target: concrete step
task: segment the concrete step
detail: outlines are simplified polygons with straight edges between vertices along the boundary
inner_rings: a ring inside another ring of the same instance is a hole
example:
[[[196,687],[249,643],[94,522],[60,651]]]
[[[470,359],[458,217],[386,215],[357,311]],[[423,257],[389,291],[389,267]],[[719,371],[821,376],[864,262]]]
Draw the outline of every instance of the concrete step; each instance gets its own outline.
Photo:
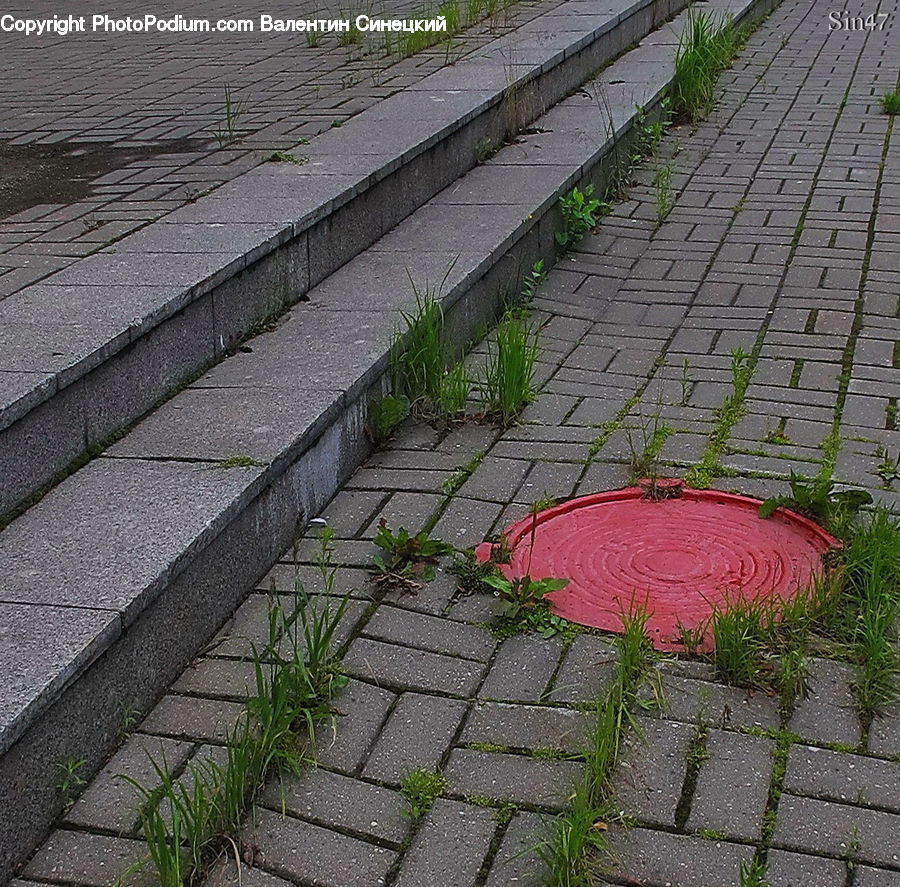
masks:
[[[312,516],[319,511],[370,449],[364,430],[370,400],[387,390],[388,351],[401,311],[415,303],[407,272],[420,285],[445,278],[442,301],[452,341],[461,344],[495,314],[503,293],[518,291],[522,277],[539,257],[552,264],[559,196],[574,185],[602,181],[634,126],[636,105],[652,108],[670,82],[680,18],[653,33],[602,72],[594,82],[541,115],[532,131],[449,185],[308,292],[308,300],[290,309],[276,327],[248,341],[245,349],[217,364],[137,425],[108,450],[63,481],[0,533],[0,641],[0,873],[1,882],[40,840],[60,807],[58,763],[85,759],[84,774],[100,767],[125,719],[147,711]],[[714,0],[705,7],[728,9],[738,18],[764,7],[767,0]]]
[[[2,301],[0,315],[0,517],[26,501],[210,365],[224,357],[258,325],[275,316],[476,164],[479,152],[523,128],[625,48],[682,7],[688,0],[571,0],[394,95],[295,150],[305,164],[266,163],[102,251]]]

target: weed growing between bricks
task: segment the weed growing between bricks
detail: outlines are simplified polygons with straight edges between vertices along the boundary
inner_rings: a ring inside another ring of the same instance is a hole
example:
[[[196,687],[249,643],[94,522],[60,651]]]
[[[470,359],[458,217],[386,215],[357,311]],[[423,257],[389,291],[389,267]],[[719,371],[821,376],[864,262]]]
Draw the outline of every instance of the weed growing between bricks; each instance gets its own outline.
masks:
[[[639,705],[638,692],[650,671],[655,655],[646,633],[647,609],[633,601],[630,610],[623,614],[623,633],[616,638],[617,658],[611,684],[595,706],[593,723],[585,754],[586,765],[583,777],[573,792],[568,807],[548,825],[547,836],[534,850],[547,868],[547,887],[591,887],[603,869],[605,858],[609,850],[606,838],[607,823],[617,815],[609,783],[618,763],[625,731],[630,728],[640,730],[633,717]]]
[[[900,520],[884,510],[877,510],[856,521],[848,531],[843,550],[836,556],[838,561],[816,585],[786,602],[780,599],[748,600],[739,595],[714,608],[708,626],[702,626],[695,639],[709,630],[715,645],[711,660],[719,676],[732,685],[771,690],[780,696],[783,718],[788,719],[797,701],[808,694],[806,658],[813,653],[847,660],[856,667],[857,676],[854,687],[861,718],[865,728],[889,704],[898,698],[900,667],[898,626],[900,622]]]
[[[333,599],[336,570],[331,561],[331,530],[322,534],[319,565],[324,591],[315,599],[308,597],[299,581],[295,582],[294,609],[289,613],[274,592],[268,605],[268,641],[262,650],[253,649],[255,688],[237,725],[227,734],[225,764],[209,759],[189,767],[188,773],[177,780],[165,759],[151,762],[160,786],[149,790],[126,775],[140,797],[140,821],[149,859],[136,867],[141,869],[153,863],[162,887],[182,887],[201,883],[213,863],[224,854],[241,858],[240,833],[244,818],[266,780],[280,772],[300,773],[305,760],[305,749],[312,743],[315,726],[331,714],[331,697],[346,683],[338,655],[333,646],[336,629],[346,609],[346,598]],[[127,872],[122,881],[134,874],[134,868]]]

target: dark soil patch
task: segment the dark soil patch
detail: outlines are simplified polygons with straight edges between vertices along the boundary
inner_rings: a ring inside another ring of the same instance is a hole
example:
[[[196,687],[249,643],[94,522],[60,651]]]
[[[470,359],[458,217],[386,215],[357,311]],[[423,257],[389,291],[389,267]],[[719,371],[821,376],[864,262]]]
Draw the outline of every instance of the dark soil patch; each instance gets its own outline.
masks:
[[[70,204],[90,195],[93,180],[138,160],[145,160],[161,154],[190,152],[202,149],[208,142],[198,139],[187,139],[132,147],[116,147],[103,143],[79,143],[65,142],[49,145],[14,145],[0,141],[0,220],[39,204]]]

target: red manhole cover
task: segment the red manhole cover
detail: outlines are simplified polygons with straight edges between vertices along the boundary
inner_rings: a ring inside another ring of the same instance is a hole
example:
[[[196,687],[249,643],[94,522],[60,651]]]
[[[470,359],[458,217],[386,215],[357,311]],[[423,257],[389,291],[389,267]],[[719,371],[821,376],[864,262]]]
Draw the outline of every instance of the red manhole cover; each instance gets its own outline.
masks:
[[[712,605],[739,594],[745,598],[790,597],[808,586],[822,570],[822,555],[840,543],[816,524],[791,511],[780,510],[766,520],[758,517],[759,500],[718,491],[685,489],[679,498],[650,499],[637,487],[580,497],[516,522],[507,531],[512,563],[500,567],[509,578],[529,574],[534,579],[554,577],[569,579],[567,587],[548,596],[553,611],[569,621],[610,631],[621,631],[620,614],[628,609],[632,600],[648,602],[650,638],[658,649],[679,649],[680,626],[694,629],[708,618]],[[476,552],[483,561],[489,557],[492,545],[485,543]]]

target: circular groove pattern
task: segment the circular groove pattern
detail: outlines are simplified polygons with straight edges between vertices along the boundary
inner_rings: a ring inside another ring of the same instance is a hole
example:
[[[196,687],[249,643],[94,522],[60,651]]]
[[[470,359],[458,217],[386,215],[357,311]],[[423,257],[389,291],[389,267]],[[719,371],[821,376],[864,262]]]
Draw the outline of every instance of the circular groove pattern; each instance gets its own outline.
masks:
[[[648,630],[655,647],[666,650],[679,649],[680,627],[693,629],[707,621],[713,605],[740,596],[749,600],[777,595],[786,600],[810,584],[821,571],[823,554],[840,543],[817,525],[792,511],[781,509],[765,520],[758,518],[759,500],[716,491],[684,489],[679,498],[649,499],[639,487],[580,497],[521,520],[509,527],[507,537],[512,554],[511,563],[500,568],[510,578],[528,574],[535,579],[552,577],[569,579],[567,587],[548,596],[553,612],[570,621],[610,631],[621,631],[620,613],[627,611],[632,600],[646,603],[649,614]],[[487,544],[477,550],[481,559],[490,557],[491,545]]]

